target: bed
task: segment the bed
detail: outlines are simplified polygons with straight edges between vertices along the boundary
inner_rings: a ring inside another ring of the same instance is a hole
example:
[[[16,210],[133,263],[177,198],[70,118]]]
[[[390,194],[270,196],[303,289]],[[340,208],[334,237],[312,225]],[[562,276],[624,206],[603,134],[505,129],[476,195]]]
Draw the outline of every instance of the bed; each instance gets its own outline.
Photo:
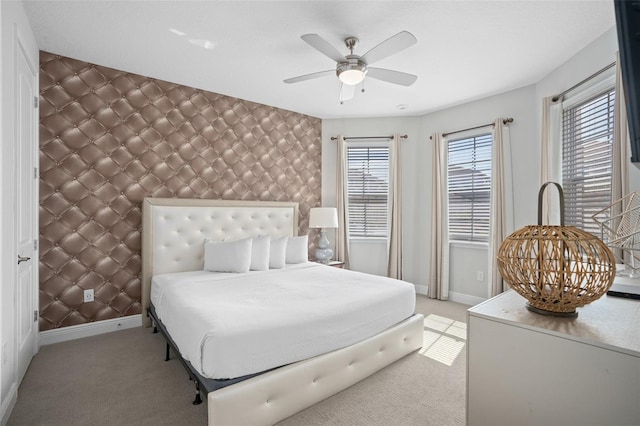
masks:
[[[423,317],[408,310],[405,283],[393,283],[382,278],[305,262],[274,270],[237,273],[203,272],[205,238],[236,240],[258,235],[268,235],[275,239],[298,235],[298,203],[148,198],[143,201],[142,304],[149,317],[144,319],[145,326],[157,326],[196,384],[197,391],[207,395],[209,425],[244,424],[273,424],[346,388],[422,346]],[[320,320],[313,333],[286,327]],[[360,281],[367,280],[371,300],[365,303]],[[276,304],[296,308],[267,311],[269,297]],[[293,336],[294,342],[275,357],[275,349]],[[328,295],[339,301],[352,297],[347,309],[332,302]],[[249,306],[254,316],[236,312],[240,305]],[[270,328],[269,335],[256,330],[260,322]],[[279,316],[289,309],[299,320]],[[319,301],[330,307],[322,309],[312,304]],[[235,324],[242,324],[241,330],[231,330]]]

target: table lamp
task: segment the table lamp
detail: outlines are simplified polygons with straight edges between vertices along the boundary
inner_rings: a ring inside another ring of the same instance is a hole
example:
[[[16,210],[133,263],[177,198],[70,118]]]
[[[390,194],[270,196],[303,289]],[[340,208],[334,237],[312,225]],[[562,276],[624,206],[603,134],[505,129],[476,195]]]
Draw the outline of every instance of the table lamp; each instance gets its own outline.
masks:
[[[337,209],[334,207],[319,207],[310,209],[310,213],[309,228],[321,228],[320,238],[315,253],[316,260],[321,263],[328,263],[331,259],[333,255],[333,251],[330,247],[329,241],[326,235],[326,228],[338,228],[338,222]]]

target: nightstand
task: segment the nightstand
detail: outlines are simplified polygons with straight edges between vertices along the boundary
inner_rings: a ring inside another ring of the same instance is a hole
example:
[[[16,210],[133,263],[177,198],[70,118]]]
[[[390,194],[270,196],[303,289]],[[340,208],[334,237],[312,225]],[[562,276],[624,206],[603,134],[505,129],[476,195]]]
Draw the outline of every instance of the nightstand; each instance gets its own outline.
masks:
[[[329,266],[339,268],[344,269],[344,262],[342,261],[334,260],[327,262],[329,263],[320,262],[313,260],[314,262]]]

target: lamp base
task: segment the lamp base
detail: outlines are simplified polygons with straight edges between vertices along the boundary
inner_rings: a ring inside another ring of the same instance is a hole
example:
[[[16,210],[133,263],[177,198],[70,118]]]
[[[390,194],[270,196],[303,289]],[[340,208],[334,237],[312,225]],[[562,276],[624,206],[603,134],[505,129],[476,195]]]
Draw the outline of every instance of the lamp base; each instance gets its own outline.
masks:
[[[567,312],[559,312],[551,311],[539,308],[533,306],[527,301],[526,306],[527,310],[542,315],[558,317],[565,318],[575,318],[578,316],[578,312],[574,309],[573,311]]]
[[[323,263],[328,263],[331,259],[333,255],[333,251],[330,247],[329,242],[327,238],[325,229],[321,229],[321,233],[320,238],[318,242],[318,247],[315,251],[315,257],[318,262]]]
[[[325,263],[325,264],[330,262],[333,255],[333,250],[330,248],[316,248],[315,253],[315,257],[317,262],[321,263]]]

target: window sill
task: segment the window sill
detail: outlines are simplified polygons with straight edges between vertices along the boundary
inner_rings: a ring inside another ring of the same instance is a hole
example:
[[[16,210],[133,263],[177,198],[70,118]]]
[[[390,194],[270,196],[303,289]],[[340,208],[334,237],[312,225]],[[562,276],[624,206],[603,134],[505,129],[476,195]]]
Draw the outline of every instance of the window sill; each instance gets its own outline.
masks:
[[[366,243],[375,244],[388,241],[387,240],[387,238],[383,237],[356,237],[352,238],[349,238],[349,242],[352,243]]]
[[[488,242],[466,241],[457,240],[455,241],[449,241],[450,248],[451,247],[462,248],[466,248],[480,250],[484,250],[488,249]]]

